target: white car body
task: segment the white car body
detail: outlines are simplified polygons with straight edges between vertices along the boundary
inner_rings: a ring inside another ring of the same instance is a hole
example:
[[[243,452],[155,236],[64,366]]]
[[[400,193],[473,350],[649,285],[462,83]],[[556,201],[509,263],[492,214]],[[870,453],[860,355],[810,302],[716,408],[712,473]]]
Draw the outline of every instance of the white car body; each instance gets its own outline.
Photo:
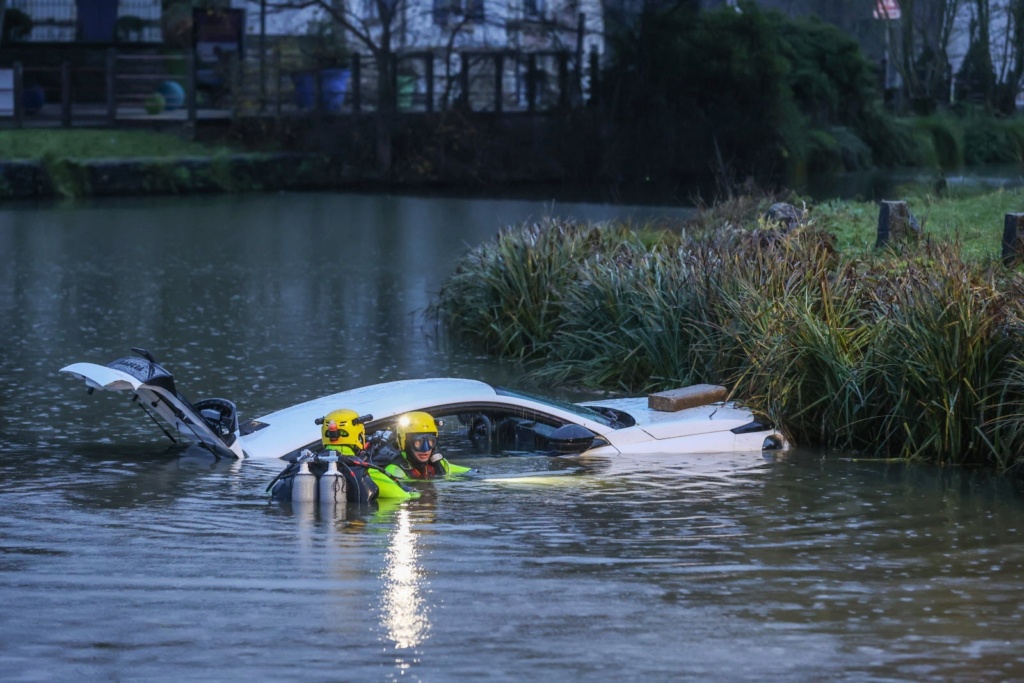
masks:
[[[731,403],[717,402],[671,412],[650,409],[647,398],[614,399],[575,404],[537,397],[470,379],[442,378],[394,381],[348,390],[295,405],[240,424],[230,401],[212,398],[191,405],[175,391],[170,375],[146,354],[147,359],[123,358],[107,366],[79,362],[60,370],[85,381],[89,388],[129,392],[179,432],[208,446],[215,454],[264,460],[293,459],[302,448],[318,446],[321,436],[315,420],[336,409],[352,409],[362,415],[373,415],[366,423],[367,432],[391,427],[399,416],[410,411],[426,411],[444,423],[440,439],[445,443],[458,436],[481,440],[489,450],[492,444],[528,444],[521,450],[550,450],[568,431],[574,433],[573,455],[608,455],[636,453],[705,453],[750,452],[788,448],[784,436],[770,425],[758,422],[752,412]],[[555,431],[570,424],[584,428],[589,434],[570,430]]]

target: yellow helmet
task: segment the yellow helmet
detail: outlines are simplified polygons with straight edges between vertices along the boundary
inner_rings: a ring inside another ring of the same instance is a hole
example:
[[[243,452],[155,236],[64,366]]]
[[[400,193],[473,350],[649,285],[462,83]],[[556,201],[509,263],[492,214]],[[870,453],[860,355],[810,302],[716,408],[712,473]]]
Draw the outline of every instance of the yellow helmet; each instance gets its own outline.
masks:
[[[334,410],[316,421],[321,425],[322,443],[325,448],[332,450],[338,450],[343,446],[347,446],[355,453],[365,448],[365,428],[363,424],[370,416],[360,417],[357,412],[348,409]]]
[[[406,451],[407,436],[433,435],[435,444],[438,431],[434,418],[429,414],[425,412],[410,412],[401,416],[398,421],[397,432],[400,451]]]

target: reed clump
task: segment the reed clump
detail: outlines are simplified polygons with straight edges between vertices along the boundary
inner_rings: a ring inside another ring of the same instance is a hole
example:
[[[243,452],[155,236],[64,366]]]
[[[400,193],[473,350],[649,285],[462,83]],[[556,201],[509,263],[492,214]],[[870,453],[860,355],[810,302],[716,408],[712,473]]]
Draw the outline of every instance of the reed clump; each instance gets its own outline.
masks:
[[[728,385],[735,398],[777,421],[796,443],[947,464],[983,464],[1007,471],[1024,463],[1024,285],[1020,277],[993,259],[965,259],[956,239],[924,239],[914,247],[839,252],[834,235],[810,223],[790,229],[763,221],[762,206],[754,201],[743,216],[735,212],[669,232],[614,224],[590,225],[548,219],[502,230],[495,238],[468,253],[431,309],[450,333],[475,341],[492,354],[524,361],[538,379],[627,392],[653,391],[704,382]]]

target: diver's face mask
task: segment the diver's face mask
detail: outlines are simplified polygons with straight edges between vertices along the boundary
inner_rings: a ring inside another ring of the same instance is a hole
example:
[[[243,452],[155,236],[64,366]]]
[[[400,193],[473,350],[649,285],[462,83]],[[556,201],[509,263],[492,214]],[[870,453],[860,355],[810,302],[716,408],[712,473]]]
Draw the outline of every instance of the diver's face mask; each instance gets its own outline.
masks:
[[[411,454],[422,462],[426,462],[436,447],[437,439],[436,435],[430,434],[418,434],[414,435],[409,435],[408,438]]]

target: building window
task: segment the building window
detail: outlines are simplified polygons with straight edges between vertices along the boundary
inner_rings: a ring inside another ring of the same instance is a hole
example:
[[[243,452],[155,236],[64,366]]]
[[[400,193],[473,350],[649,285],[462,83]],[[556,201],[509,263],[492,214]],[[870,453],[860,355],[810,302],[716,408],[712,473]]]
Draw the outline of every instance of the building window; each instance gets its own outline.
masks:
[[[485,18],[484,7],[484,0],[433,0],[433,11],[434,23],[438,25],[446,25],[463,20],[481,21]]]
[[[545,15],[546,9],[546,0],[524,0],[524,15],[528,18],[541,18]]]

